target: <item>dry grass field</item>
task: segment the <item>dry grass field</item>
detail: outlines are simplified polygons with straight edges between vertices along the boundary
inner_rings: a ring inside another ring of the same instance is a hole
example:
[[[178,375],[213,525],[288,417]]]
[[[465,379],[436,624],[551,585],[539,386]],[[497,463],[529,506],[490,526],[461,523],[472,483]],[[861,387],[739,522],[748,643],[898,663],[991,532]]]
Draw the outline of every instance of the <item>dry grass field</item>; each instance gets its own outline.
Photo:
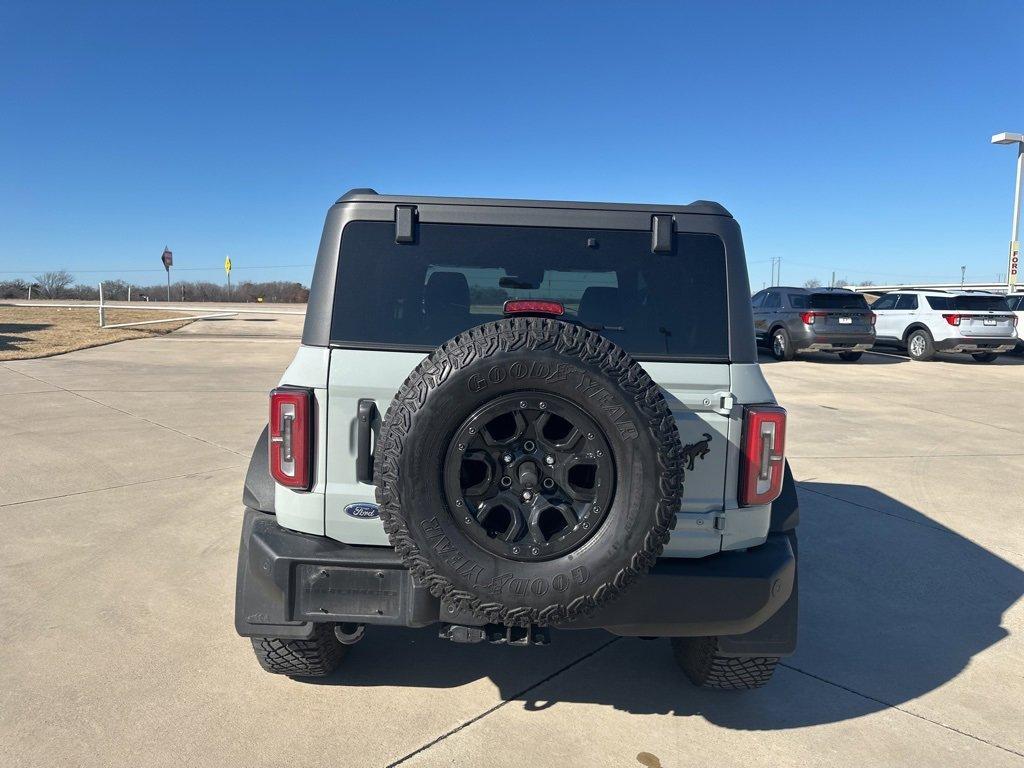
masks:
[[[98,311],[94,309],[8,306],[0,305],[0,361],[47,357],[72,351],[126,340],[164,334],[188,324],[191,319],[132,328],[100,329],[98,322]],[[181,312],[164,312],[110,309],[105,312],[106,324],[113,324],[161,319],[181,316]]]

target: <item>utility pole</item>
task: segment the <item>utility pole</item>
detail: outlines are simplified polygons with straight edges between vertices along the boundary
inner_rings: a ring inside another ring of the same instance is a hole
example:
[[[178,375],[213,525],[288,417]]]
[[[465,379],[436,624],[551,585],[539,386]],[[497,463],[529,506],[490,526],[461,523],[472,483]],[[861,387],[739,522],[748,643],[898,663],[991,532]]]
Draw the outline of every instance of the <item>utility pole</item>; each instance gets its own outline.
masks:
[[[966,266],[964,265],[965,266],[961,266],[961,289],[965,288],[964,287],[965,281],[965,276]]]
[[[835,286],[835,272],[833,269],[830,284],[830,288],[834,288]]]
[[[773,286],[775,285],[779,285],[781,281],[781,257],[771,257],[772,270],[772,274],[771,278]]]

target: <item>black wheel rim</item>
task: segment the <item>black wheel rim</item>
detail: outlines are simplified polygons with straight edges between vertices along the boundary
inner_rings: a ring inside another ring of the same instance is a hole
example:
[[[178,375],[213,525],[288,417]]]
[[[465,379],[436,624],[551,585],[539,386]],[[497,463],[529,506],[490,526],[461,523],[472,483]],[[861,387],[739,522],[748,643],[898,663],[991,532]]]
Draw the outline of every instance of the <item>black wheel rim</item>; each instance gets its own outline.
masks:
[[[615,465],[608,441],[596,422],[578,406],[559,396],[532,392],[507,395],[490,401],[471,414],[454,433],[443,464],[443,480],[447,506],[468,536],[484,550],[508,559],[524,561],[548,560],[575,550],[595,533],[610,507],[614,493]]]

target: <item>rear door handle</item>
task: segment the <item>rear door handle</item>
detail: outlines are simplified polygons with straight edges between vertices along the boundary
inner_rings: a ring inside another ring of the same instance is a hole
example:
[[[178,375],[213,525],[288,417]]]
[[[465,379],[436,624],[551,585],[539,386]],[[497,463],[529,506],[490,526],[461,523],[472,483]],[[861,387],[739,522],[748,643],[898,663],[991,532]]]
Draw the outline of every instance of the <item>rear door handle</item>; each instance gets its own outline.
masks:
[[[356,475],[358,481],[363,483],[372,484],[374,471],[374,459],[372,448],[373,427],[378,418],[378,412],[374,399],[359,399],[357,407],[357,442]]]

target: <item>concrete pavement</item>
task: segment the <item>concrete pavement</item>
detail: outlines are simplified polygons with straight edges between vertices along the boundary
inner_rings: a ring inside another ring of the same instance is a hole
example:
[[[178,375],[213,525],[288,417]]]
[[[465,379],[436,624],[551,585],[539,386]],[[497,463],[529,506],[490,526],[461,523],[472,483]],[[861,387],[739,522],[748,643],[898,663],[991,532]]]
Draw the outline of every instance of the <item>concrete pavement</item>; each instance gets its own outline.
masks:
[[[498,766],[877,765],[1024,765],[1024,535],[1024,425],[1012,416],[1024,384],[1024,360],[1005,360],[989,366],[867,355],[860,364],[836,364],[825,356],[763,366],[776,394],[791,413],[788,451],[801,498],[801,645],[765,690],[736,695],[697,691],[673,664],[667,642],[617,639],[599,632],[557,633],[549,649],[449,645],[431,632],[371,629],[336,676],[319,684],[265,675],[231,624],[243,470],[265,416],[265,397],[294,353],[301,317],[252,318],[194,323],[170,336],[100,347],[49,359],[0,364],[0,511],[4,533],[0,542],[0,763],[6,765],[480,765]]]

